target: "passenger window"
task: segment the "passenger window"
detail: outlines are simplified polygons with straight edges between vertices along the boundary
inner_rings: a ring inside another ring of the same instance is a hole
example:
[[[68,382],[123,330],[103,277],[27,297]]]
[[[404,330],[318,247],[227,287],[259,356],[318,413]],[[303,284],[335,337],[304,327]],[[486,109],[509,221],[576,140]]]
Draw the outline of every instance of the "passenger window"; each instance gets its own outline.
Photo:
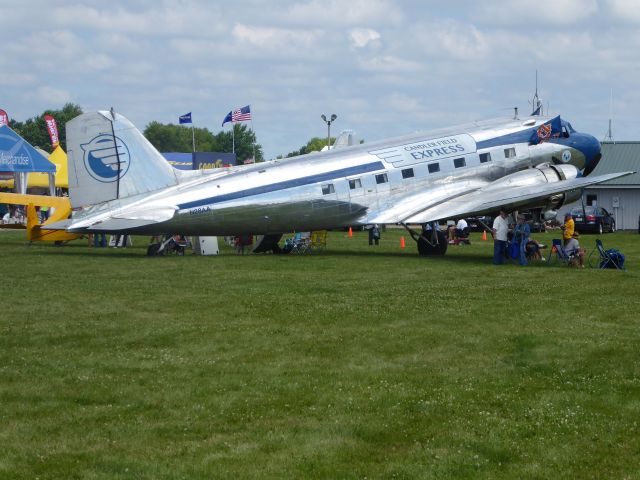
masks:
[[[454,167],[456,168],[460,168],[466,166],[466,163],[465,158],[458,158],[454,159]]]
[[[488,152],[484,153],[482,153],[479,155],[480,161],[480,163],[486,163],[491,161],[491,154]]]
[[[322,191],[323,195],[325,195],[335,193],[334,186],[333,184],[323,184],[322,187]]]
[[[414,173],[413,168],[402,169],[402,178],[405,179],[414,177]]]
[[[505,149],[504,150],[504,154],[506,159],[515,158],[516,156],[515,148],[513,147]]]
[[[388,178],[386,173],[382,173],[384,174],[378,174],[375,176],[376,180],[376,183],[379,184],[387,183],[388,182]]]
[[[362,186],[360,178],[356,179],[349,180],[349,187],[351,190],[359,188],[363,187]]]
[[[440,171],[440,167],[438,162],[434,163],[432,163],[428,164],[428,169],[429,173],[435,173]]]

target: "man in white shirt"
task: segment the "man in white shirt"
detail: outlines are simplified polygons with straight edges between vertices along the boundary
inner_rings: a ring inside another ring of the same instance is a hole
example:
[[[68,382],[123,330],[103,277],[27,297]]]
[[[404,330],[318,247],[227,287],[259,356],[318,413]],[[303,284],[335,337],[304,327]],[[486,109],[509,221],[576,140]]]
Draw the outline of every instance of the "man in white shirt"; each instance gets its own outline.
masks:
[[[504,263],[504,259],[506,255],[507,242],[508,236],[508,225],[507,214],[505,210],[501,208],[499,216],[495,218],[492,227],[492,231],[494,239],[494,251],[493,264],[499,265]]]

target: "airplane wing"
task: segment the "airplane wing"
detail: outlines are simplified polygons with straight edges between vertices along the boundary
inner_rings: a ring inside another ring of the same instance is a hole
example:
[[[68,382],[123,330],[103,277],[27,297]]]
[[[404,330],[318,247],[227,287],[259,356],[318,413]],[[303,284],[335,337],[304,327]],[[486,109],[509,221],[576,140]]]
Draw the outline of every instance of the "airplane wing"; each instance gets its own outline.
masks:
[[[47,230],[67,230],[71,232],[94,231],[116,231],[132,229],[165,221],[170,220],[178,208],[174,206],[165,206],[159,207],[117,212],[107,215],[96,215],[76,220],[68,219],[45,225]]]
[[[529,207],[545,201],[550,196],[585,187],[635,173],[633,172],[622,172],[592,177],[582,177],[545,184],[541,184],[512,187],[492,188],[491,184],[465,195],[455,197],[435,205],[431,205],[419,211],[407,212],[401,223],[426,223],[443,219],[480,215],[494,212],[503,207],[509,210],[515,210],[524,207]]]
[[[70,204],[68,197],[59,197],[43,195],[20,194],[4,192],[0,192],[0,203],[3,203],[17,205],[27,205],[31,203],[37,206],[45,206],[57,208],[63,207],[68,209]]]

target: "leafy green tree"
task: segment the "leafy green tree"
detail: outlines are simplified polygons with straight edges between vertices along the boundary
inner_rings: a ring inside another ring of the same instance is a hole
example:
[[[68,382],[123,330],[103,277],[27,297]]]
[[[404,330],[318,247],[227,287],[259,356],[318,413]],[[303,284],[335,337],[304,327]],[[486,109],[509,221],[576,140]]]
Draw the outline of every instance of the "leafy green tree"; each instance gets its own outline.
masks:
[[[216,151],[228,152],[232,152],[235,139],[235,151],[238,164],[242,164],[246,160],[254,157],[254,147],[255,149],[255,163],[264,161],[264,158],[261,145],[256,143],[256,138],[255,133],[244,124],[237,123],[233,125],[233,133],[230,131],[220,131],[216,136],[217,145],[221,148]]]
[[[10,127],[31,144],[39,147],[46,151],[51,152],[52,148],[48,131],[44,119],[44,115],[52,115],[56,121],[61,146],[65,151],[67,150],[66,139],[66,130],[65,126],[68,121],[83,113],[81,107],[71,103],[66,103],[61,110],[46,110],[40,115],[29,119],[23,122],[10,121]]]
[[[192,152],[192,132],[191,128],[173,124],[164,124],[154,121],[145,128],[143,133],[148,140],[153,144],[155,148],[162,152]],[[197,150],[202,151],[211,147],[214,142],[214,137],[207,129],[203,128],[194,129],[194,134],[196,138],[196,146]]]
[[[191,128],[173,124],[164,124],[153,121],[144,130],[145,137],[161,152],[192,152],[192,133]],[[233,135],[231,131],[221,131],[215,135],[206,128],[195,128],[194,133],[195,137],[196,151],[203,152],[209,151],[228,152],[233,152]],[[254,144],[256,140],[255,133],[245,125],[234,124],[235,150],[238,163],[253,157]],[[255,144],[256,161],[263,161],[262,145]]]
[[[289,153],[285,156],[288,158],[309,153],[316,151],[321,151],[325,147],[327,142],[326,138],[313,137],[303,146],[298,150]],[[335,137],[331,137],[330,140],[332,146],[335,142]]]

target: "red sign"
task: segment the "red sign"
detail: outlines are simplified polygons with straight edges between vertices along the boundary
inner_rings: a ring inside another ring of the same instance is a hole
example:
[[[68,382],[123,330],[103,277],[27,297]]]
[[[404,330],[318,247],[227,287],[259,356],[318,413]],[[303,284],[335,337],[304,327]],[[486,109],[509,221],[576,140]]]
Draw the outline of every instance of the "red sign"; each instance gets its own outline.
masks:
[[[8,125],[9,121],[7,113],[4,110],[0,109],[0,126],[4,125]]]
[[[45,115],[44,118],[51,140],[52,146],[54,148],[58,146],[60,142],[59,143],[59,139],[58,132],[56,122],[53,116],[49,115]]]

